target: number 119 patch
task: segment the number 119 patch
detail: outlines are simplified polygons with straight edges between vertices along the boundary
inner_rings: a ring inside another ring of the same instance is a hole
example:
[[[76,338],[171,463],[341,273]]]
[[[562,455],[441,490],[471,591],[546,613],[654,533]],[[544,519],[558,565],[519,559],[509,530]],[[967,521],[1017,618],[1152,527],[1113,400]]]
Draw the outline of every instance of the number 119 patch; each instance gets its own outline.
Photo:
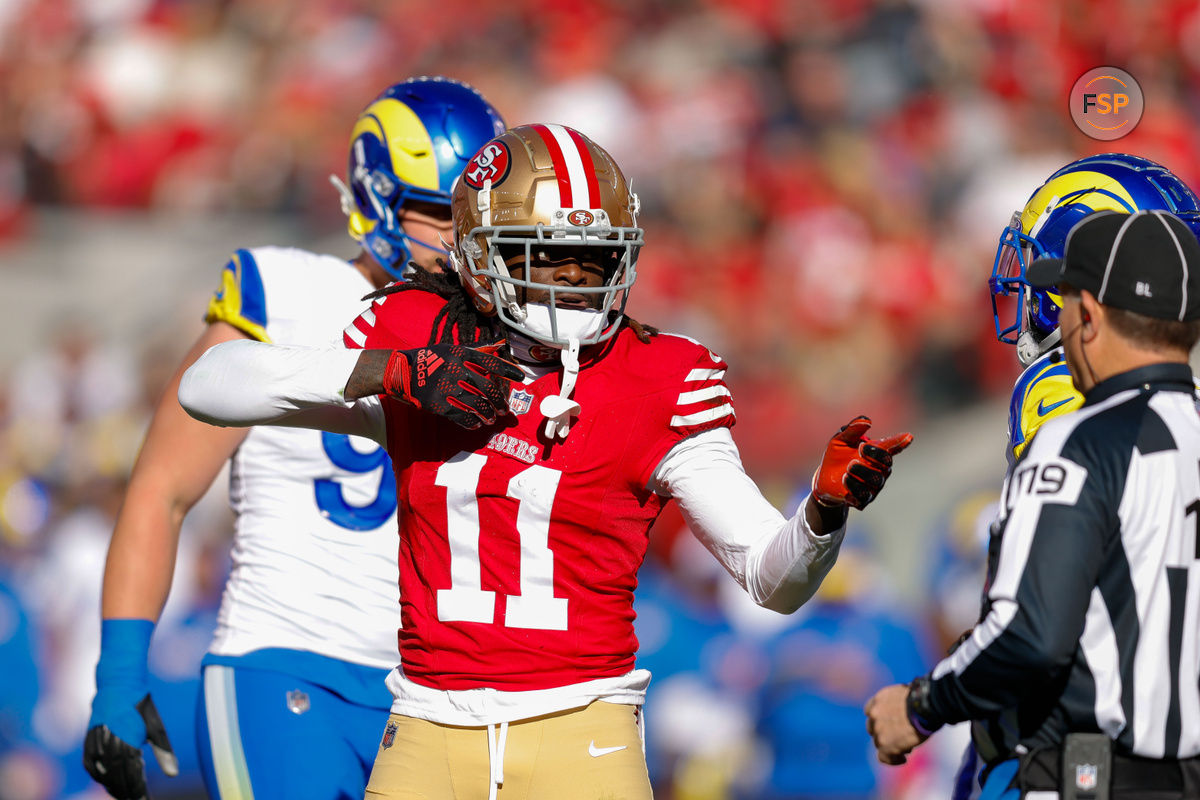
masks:
[[[1077,502],[1088,473],[1084,467],[1067,459],[1058,457],[1045,461],[1023,464],[1013,472],[1005,489],[1005,508],[1011,510],[1021,495],[1029,495],[1045,503],[1073,505]]]

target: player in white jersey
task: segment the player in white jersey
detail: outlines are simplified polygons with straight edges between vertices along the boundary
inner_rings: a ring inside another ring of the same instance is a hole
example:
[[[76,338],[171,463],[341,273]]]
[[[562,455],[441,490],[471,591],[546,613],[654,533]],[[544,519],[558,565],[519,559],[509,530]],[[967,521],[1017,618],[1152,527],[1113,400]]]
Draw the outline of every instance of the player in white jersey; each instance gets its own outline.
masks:
[[[392,699],[383,680],[399,660],[395,633],[399,623],[395,484],[387,454],[372,441],[310,430],[275,428],[220,430],[190,420],[175,400],[180,376],[200,354],[218,342],[240,338],[319,347],[339,340],[345,323],[363,309],[362,296],[404,275],[411,263],[434,270],[445,253],[440,241],[451,236],[450,188],[476,149],[505,128],[499,114],[471,87],[444,78],[417,78],[389,87],[362,112],[352,130],[348,186],[339,182],[351,234],[364,248],[352,262],[296,249],[269,247],[234,252],[206,314],[207,328],[184,359],[154,415],[114,532],[104,578],[101,658],[83,760],[89,773],[116,798],[146,797],[142,744],[149,741],[165,773],[176,770],[166,732],[147,691],[147,655],[153,628],[169,590],[181,520],[230,459],[230,497],[237,519],[230,577],[223,597],[216,635],[203,664],[203,688],[196,721],[205,781],[212,798],[361,798]]]

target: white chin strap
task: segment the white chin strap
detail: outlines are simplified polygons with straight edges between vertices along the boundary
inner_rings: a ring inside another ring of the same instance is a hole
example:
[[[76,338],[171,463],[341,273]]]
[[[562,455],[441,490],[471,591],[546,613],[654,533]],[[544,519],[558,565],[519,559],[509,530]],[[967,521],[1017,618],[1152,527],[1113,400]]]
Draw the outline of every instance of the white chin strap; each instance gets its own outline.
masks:
[[[608,316],[599,310],[552,308],[543,304],[527,304],[524,309],[523,333],[519,338],[536,337],[535,341],[549,347],[559,347],[563,372],[559,394],[545,396],[539,405],[539,410],[546,419],[545,434],[552,440],[566,438],[575,417],[579,414],[582,406],[571,398],[579,373],[579,353],[582,342],[593,342],[603,330]],[[567,345],[556,344],[565,340]],[[552,318],[557,325],[552,327]]]
[[[570,399],[575,386],[579,371],[579,361],[578,357],[580,345],[578,338],[571,338],[566,348],[561,351],[561,360],[564,370],[559,394],[545,396],[539,406],[539,410],[547,420],[546,435],[552,440],[557,438],[565,440],[569,432],[573,416],[577,416],[581,409],[580,403]]]
[[[566,439],[575,415],[579,414],[582,406],[571,398],[579,372],[579,353],[581,341],[593,341],[603,330],[608,316],[598,310],[553,308],[543,304],[526,304],[524,326],[528,332],[544,341],[567,341],[567,346],[561,348],[560,359],[564,370],[559,394],[545,397],[538,408],[547,419],[546,434],[550,439]],[[556,332],[552,324],[552,318],[556,324]]]
[[[592,342],[603,330],[608,317],[600,311],[592,309],[580,309],[552,308],[545,304],[537,304],[529,303],[524,307],[525,317],[522,323],[528,334],[543,342],[567,342],[574,340],[581,342]],[[551,320],[556,323],[557,337],[554,336],[554,327]],[[549,346],[562,347],[561,343]]]

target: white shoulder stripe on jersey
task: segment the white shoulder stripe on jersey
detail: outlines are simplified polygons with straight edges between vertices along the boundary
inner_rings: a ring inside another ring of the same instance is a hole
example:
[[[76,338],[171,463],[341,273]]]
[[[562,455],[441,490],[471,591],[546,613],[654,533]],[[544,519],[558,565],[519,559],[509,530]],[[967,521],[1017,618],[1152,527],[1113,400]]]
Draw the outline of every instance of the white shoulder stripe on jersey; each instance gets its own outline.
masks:
[[[708,400],[716,399],[720,397],[730,397],[732,393],[723,385],[715,385],[698,390],[680,393],[678,400],[678,405],[683,405]]]
[[[358,329],[356,324],[352,324],[344,330],[345,335],[359,347],[363,347],[367,338],[365,333]]]
[[[734,416],[733,408],[729,403],[718,407],[701,411],[686,415],[674,415],[669,423],[673,427],[681,427],[705,423],[727,416]]]
[[[369,308],[360,314],[360,318],[366,321],[370,326],[374,326],[376,319],[373,309]]]
[[[560,124],[546,124],[545,126],[556,140],[562,153],[571,186],[573,207],[584,208],[590,208],[592,199],[589,194],[587,178],[582,159],[579,153],[577,144]]]
[[[684,381],[696,381],[714,379],[723,379],[726,370],[723,368],[715,369],[694,369],[689,372]]]

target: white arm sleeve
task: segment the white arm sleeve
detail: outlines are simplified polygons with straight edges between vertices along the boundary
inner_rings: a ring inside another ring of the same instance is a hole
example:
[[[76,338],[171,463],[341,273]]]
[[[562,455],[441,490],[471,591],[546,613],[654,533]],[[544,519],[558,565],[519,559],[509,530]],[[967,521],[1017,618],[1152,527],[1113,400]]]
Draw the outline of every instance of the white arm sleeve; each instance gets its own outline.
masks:
[[[723,427],[699,433],[676,444],[658,465],[648,488],[676,499],[691,530],[758,604],[781,613],[792,613],[812,596],[835,561],[845,532],[845,525],[824,536],[816,534],[807,523],[803,503],[791,519],[787,519],[763,497],[755,483],[746,474],[728,428]]]
[[[239,427],[266,424],[308,428],[364,436],[383,444],[385,439],[385,421],[378,397],[371,396],[347,403],[343,396],[344,387],[362,351],[333,348],[326,349],[268,344],[251,340],[236,340],[216,345],[204,353],[185,373],[181,381],[178,394],[179,403],[195,419],[218,426]]]

